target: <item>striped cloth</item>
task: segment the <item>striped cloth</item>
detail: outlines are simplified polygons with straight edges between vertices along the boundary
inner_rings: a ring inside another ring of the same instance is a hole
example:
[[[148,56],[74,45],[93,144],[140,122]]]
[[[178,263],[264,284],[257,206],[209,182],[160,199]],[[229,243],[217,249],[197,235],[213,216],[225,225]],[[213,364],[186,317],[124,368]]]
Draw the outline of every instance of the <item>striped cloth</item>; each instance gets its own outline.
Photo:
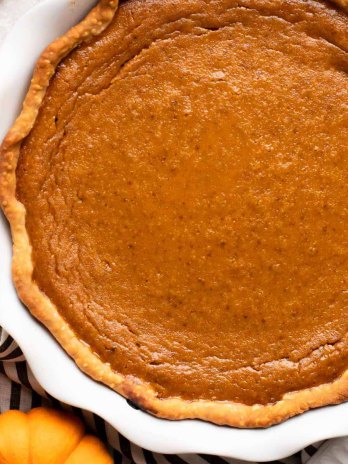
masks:
[[[122,464],[242,464],[241,460],[227,459],[209,455],[161,455],[142,449],[130,442],[107,423],[93,413],[63,404],[46,392],[39,384],[33,375],[27,363],[21,350],[12,337],[0,328],[0,413],[10,409],[19,409],[23,411],[27,411],[34,407],[42,406],[51,406],[58,409],[64,409],[72,412],[81,418],[89,429],[93,431],[105,442],[109,445],[115,463]],[[314,457],[321,443],[308,447],[295,455],[279,461],[273,461],[272,464],[314,464]]]

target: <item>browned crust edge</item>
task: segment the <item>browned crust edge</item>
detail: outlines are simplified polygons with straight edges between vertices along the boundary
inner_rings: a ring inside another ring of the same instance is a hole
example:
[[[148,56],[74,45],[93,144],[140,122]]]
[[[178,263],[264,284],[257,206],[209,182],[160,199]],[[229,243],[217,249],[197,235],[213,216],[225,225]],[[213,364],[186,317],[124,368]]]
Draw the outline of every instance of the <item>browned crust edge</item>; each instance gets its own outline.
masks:
[[[123,376],[114,371],[76,337],[73,331],[46,295],[42,293],[32,278],[33,266],[31,255],[31,247],[25,224],[26,209],[16,198],[16,168],[21,142],[28,135],[34,124],[51,77],[60,61],[74,48],[82,42],[102,32],[111,21],[118,7],[118,0],[100,0],[97,5],[84,20],[46,48],[37,63],[27,95],[24,101],[22,111],[5,138],[0,149],[0,200],[1,206],[11,226],[13,242],[13,262],[12,266],[13,278],[19,297],[35,317],[45,325],[82,370],[98,381],[102,382],[137,404],[143,409],[159,417],[175,420],[192,418],[205,420],[218,424],[246,428],[270,426],[310,409],[326,405],[340,403],[348,399],[348,369],[337,381],[312,388],[286,394],[281,400],[273,404],[251,406],[230,402],[217,402],[204,400],[186,401],[178,398],[160,399],[156,397],[156,393],[151,387],[132,378]],[[345,10],[348,6],[348,0],[335,0]]]

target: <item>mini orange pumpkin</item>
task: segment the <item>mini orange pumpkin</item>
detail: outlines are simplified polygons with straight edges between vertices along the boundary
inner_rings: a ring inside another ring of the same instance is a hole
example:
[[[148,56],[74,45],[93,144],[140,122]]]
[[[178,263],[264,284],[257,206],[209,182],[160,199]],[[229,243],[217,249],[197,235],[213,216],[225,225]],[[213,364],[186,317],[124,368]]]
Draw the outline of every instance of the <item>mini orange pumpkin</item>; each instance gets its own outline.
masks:
[[[112,464],[112,459],[99,439],[91,435],[85,435],[85,429],[83,424],[78,418],[68,413],[42,407],[33,409],[28,414],[18,411],[8,411],[0,415],[0,464],[85,464],[89,463],[98,464]]]

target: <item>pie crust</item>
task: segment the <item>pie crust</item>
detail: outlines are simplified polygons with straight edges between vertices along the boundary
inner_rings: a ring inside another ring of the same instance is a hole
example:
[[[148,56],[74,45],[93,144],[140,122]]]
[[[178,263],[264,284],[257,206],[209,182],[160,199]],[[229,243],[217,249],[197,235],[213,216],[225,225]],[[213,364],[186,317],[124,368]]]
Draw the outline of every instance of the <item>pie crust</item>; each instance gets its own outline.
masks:
[[[0,168],[1,179],[0,188],[1,206],[11,226],[13,241],[13,279],[19,295],[21,299],[35,317],[45,325],[81,369],[96,380],[102,382],[138,405],[142,409],[159,417],[175,420],[193,418],[236,427],[266,427],[313,408],[325,405],[340,403],[348,399],[348,369],[335,381],[310,388],[285,394],[282,399],[273,403],[249,405],[227,401],[187,400],[176,398],[159,398],[152,387],[134,378],[117,373],[108,364],[103,362],[84,342],[79,340],[69,325],[59,313],[52,301],[41,291],[33,280],[33,265],[31,257],[32,250],[26,227],[26,209],[16,198],[16,170],[21,144],[33,127],[50,81],[59,63],[78,45],[101,33],[111,22],[118,7],[118,0],[101,0],[82,22],[47,47],[38,61],[34,73],[21,113],[7,135],[1,147]],[[345,0],[336,0],[344,10],[348,5]]]

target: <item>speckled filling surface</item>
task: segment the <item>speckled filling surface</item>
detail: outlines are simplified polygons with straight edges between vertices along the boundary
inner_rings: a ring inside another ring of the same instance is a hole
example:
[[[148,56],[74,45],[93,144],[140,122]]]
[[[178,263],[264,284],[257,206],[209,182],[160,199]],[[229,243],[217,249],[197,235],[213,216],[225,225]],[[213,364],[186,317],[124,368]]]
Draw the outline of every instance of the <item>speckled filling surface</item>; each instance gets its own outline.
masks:
[[[77,336],[117,372],[152,385],[160,398],[227,400],[248,404],[276,402],[285,393],[334,381],[348,366],[348,268],[348,17],[329,3],[315,1],[219,0],[131,0],[123,3],[106,32],[75,49],[62,61],[52,79],[34,127],[22,145],[17,172],[17,197],[27,209],[26,224],[33,250],[34,278],[40,288],[54,303]]]

